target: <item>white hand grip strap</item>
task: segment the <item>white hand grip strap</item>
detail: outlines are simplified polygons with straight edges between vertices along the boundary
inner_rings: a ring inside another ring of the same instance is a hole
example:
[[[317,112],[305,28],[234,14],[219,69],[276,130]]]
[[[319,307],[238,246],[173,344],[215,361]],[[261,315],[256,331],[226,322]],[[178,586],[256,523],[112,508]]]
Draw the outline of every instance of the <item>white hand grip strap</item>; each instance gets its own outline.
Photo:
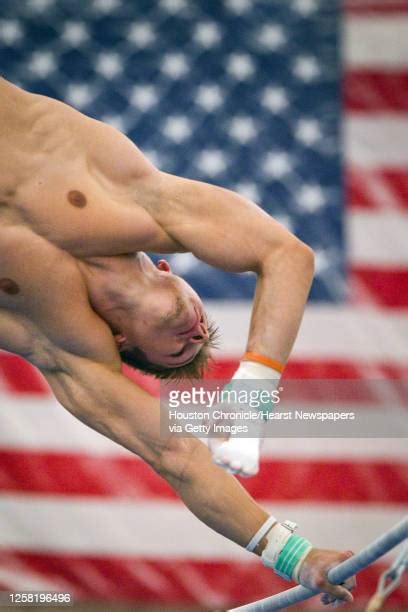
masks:
[[[250,541],[246,547],[249,552],[253,552],[259,543],[266,534],[277,521],[277,520],[274,516],[270,516],[257,532],[255,534]]]
[[[272,568],[274,568],[277,562],[279,556],[288,540],[296,528],[296,524],[286,520],[285,523],[279,523],[271,529],[267,535],[267,544],[262,553],[262,561],[265,566]]]

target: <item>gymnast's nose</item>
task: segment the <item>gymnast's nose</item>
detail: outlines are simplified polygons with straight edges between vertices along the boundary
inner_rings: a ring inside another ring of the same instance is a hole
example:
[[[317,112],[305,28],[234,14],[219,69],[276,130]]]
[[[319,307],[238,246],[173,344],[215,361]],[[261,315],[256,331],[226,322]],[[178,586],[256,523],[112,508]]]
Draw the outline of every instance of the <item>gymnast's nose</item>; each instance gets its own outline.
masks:
[[[196,343],[203,342],[209,339],[208,329],[203,317],[202,316],[192,331],[191,336],[191,342]]]

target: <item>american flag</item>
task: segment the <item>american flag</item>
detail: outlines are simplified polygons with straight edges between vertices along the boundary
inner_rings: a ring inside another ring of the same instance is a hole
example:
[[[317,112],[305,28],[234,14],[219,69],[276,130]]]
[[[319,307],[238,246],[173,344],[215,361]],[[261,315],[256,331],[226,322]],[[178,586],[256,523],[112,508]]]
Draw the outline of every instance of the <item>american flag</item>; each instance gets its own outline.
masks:
[[[30,90],[58,98],[123,130],[162,170],[223,185],[250,197],[313,247],[316,253],[316,278],[304,320],[287,372],[288,377],[315,378],[405,379],[408,370],[408,0],[281,0],[220,0],[212,3],[189,0],[24,0],[2,0],[0,16],[0,59],[3,76]],[[134,600],[168,605],[194,603],[211,608],[257,599],[287,587],[246,552],[206,528],[182,506],[169,487],[140,460],[75,420],[56,403],[40,375],[19,357],[2,352],[0,356],[0,589],[70,590],[79,599],[114,601]],[[402,517],[408,503],[408,449],[405,440],[374,439],[267,440],[260,473],[243,484],[276,517],[296,519],[304,534],[318,546],[357,550]],[[213,270],[187,254],[170,256],[172,267],[201,292],[223,335],[216,366],[218,376],[228,378],[244,349],[254,280],[252,275],[232,275]],[[363,602],[373,591],[382,562],[362,573],[356,599]],[[407,585],[394,594],[393,604],[408,605]],[[157,393],[157,384],[144,377],[141,384]]]

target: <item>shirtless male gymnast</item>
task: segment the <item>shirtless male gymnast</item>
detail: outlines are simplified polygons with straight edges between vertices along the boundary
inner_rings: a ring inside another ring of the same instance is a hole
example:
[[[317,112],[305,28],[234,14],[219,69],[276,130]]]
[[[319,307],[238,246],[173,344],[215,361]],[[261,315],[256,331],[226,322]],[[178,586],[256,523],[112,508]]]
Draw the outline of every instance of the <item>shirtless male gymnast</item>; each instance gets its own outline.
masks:
[[[195,438],[160,437],[160,403],[121,373],[122,360],[162,377],[178,374],[199,376],[206,360],[212,335],[199,296],[180,278],[172,274],[165,259],[155,266],[142,250],[160,253],[190,252],[211,265],[233,272],[254,271],[258,276],[246,357],[238,369],[237,378],[278,378],[295,341],[313,274],[313,252],[254,204],[228,190],[160,172],[119,131],[83,115],[63,103],[25,92],[0,78],[0,348],[23,356],[43,373],[60,403],[81,421],[142,457],[169,483],[193,513],[214,530],[261,556],[264,564],[282,575],[324,592],[322,602],[351,601],[354,578],[341,587],[328,584],[326,571],[353,553],[313,548],[308,541],[292,532],[293,525],[278,522],[259,506],[231,475],[215,464],[207,447]],[[214,456],[224,467],[249,473],[257,467],[240,465],[227,441],[224,456]]]

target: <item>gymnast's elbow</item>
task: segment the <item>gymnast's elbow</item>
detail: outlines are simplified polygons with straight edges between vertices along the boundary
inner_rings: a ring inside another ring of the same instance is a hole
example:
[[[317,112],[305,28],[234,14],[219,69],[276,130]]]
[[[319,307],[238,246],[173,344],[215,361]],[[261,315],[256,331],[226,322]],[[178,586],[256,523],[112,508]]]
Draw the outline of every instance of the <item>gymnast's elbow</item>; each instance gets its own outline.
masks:
[[[312,279],[314,275],[315,263],[315,258],[313,249],[304,242],[288,231],[284,231],[279,237],[279,241],[273,239],[262,251],[262,256],[259,260],[259,270],[260,274],[266,274],[276,269],[277,263],[286,262],[287,266],[295,267]]]
[[[207,449],[204,444],[194,437],[190,438],[183,438],[173,437],[164,443],[159,453],[156,453],[154,462],[149,462],[155,471],[162,477],[176,490],[192,480],[197,467],[197,462],[201,462],[203,453],[208,453]]]
[[[294,248],[297,255],[303,268],[308,272],[311,278],[313,278],[315,269],[315,255],[313,249],[308,245],[302,241],[296,238]]]

